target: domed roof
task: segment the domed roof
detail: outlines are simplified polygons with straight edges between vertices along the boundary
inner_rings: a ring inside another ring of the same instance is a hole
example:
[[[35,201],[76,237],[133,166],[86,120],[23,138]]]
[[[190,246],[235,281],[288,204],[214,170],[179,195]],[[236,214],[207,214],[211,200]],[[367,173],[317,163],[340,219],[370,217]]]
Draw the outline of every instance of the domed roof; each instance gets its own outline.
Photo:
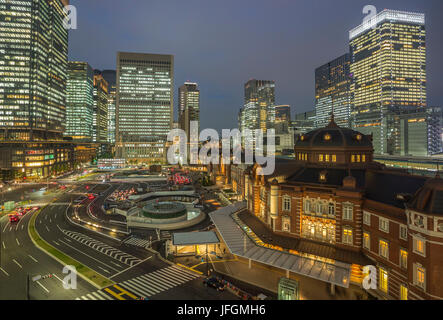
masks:
[[[437,174],[436,178],[428,180],[424,185],[415,195],[411,200],[408,205],[408,207],[419,212],[431,214],[443,215],[443,180]]]
[[[335,122],[333,115],[330,122],[326,127],[314,130],[301,136],[295,144],[295,147],[318,147],[325,148],[332,147],[330,148],[345,147],[367,147],[372,148],[372,142],[370,137],[352,129],[339,127]]]

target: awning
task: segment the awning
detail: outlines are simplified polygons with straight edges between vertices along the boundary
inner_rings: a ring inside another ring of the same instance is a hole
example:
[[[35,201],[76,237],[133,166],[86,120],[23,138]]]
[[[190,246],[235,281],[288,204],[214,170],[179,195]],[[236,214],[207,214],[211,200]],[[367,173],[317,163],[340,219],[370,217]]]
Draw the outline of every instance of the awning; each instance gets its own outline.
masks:
[[[231,214],[247,209],[244,202],[238,202],[234,204],[220,209],[209,214],[209,215],[231,253],[240,257],[248,259],[274,267],[282,269],[339,286],[348,288],[350,280],[350,264],[348,264],[337,261],[333,264],[311,258],[259,246],[249,238],[248,234],[236,223]]]
[[[221,242],[214,231],[210,231],[208,232],[195,232],[177,233],[173,233],[173,245],[177,246],[198,245],[213,244],[217,244]]]

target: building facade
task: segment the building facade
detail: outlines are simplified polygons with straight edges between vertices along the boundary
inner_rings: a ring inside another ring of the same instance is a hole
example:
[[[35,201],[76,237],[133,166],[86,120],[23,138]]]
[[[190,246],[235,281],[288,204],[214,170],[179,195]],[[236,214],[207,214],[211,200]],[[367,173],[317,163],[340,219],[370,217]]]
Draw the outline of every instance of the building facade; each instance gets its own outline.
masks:
[[[115,114],[116,106],[116,96],[117,92],[116,77],[116,70],[102,70],[101,74],[108,84],[108,139],[108,143],[115,145],[115,122],[116,112]]]
[[[351,113],[353,128],[367,134],[373,134],[374,147],[377,154],[400,154],[400,137],[398,129],[392,121],[393,117],[389,117],[389,113],[398,113],[404,110],[426,107],[426,41],[425,18],[424,14],[385,10],[369,21],[359,26],[350,31],[351,81]]]
[[[99,72],[94,74],[93,83],[93,136],[93,142],[100,143],[106,143],[108,138],[108,83]]]
[[[315,70],[315,88],[316,102],[315,106],[316,114],[316,127],[323,127],[328,124],[331,114],[334,113],[337,124],[344,127],[350,127],[350,55],[347,53],[323,65]]]
[[[285,134],[289,132],[289,128],[291,123],[291,107],[288,105],[277,105],[279,106],[275,106],[275,122],[274,127],[277,135],[278,134]]]
[[[185,130],[189,143],[190,141],[190,122],[193,121],[197,122],[198,126],[197,132],[200,133],[200,93],[197,83],[185,82],[179,89],[178,94],[178,98],[179,102],[178,107],[178,120],[180,129]]]
[[[275,81],[251,79],[245,84],[244,89],[245,96],[244,99],[244,105],[239,114],[240,127],[242,131],[248,129],[252,131],[254,140],[255,141],[254,129],[255,130],[261,129],[265,134],[268,129],[273,129],[275,124]]]
[[[439,204],[443,199],[443,181],[438,176],[434,179],[411,175],[401,170],[388,169],[384,166],[373,161],[374,150],[371,137],[354,130],[340,127],[332,120],[327,126],[302,135],[295,145],[296,160],[277,160],[275,172],[268,176],[259,175],[260,166],[256,164],[244,173],[244,186],[244,190],[238,193],[244,195],[248,211],[238,215],[265,245],[270,245],[277,250],[282,250],[330,264],[344,266],[349,270],[351,284],[379,299],[408,300],[443,299],[442,271],[443,221],[443,207]],[[375,279],[372,288],[363,288],[363,280],[367,275]],[[365,266],[374,268],[367,273],[362,273]],[[232,168],[230,172],[241,172],[241,169]],[[236,176],[236,181],[242,180]],[[270,236],[273,241],[269,243]]]
[[[62,10],[67,1],[26,0],[2,2],[0,13],[0,77],[0,150],[3,159],[1,168],[4,177],[47,177],[64,164],[69,152],[63,145],[63,133],[65,129],[67,82],[68,30],[63,27],[63,21],[66,15]]]
[[[93,70],[89,64],[85,62],[69,61],[68,66],[67,96],[66,113],[66,130],[64,135],[71,137],[75,140],[92,141],[93,133],[94,96],[93,91]]]
[[[172,127],[173,119],[173,103],[174,59],[173,55],[149,54],[118,52],[117,57],[117,91],[116,114],[116,153],[118,158],[123,158],[136,163],[154,163],[165,162],[166,156],[166,142],[167,136]]]

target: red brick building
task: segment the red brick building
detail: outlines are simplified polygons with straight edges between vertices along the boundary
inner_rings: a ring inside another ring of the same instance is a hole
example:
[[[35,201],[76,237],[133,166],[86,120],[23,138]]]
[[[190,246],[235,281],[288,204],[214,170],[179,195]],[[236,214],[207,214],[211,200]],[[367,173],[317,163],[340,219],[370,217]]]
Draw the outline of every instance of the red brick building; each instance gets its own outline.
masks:
[[[372,138],[350,129],[337,127],[333,119],[328,126],[305,134],[295,144],[295,161],[277,160],[275,173],[269,176],[258,175],[260,168],[256,163],[251,170],[245,171],[244,188],[243,194],[247,203],[248,212],[241,214],[240,218],[251,227],[264,243],[271,237],[275,246],[327,261],[340,261],[351,265],[351,283],[361,286],[365,276],[361,271],[366,264],[376,267],[377,276],[376,289],[367,291],[380,299],[443,299],[443,181],[438,177],[427,181],[425,177],[411,175],[402,171],[389,169],[373,160]]]

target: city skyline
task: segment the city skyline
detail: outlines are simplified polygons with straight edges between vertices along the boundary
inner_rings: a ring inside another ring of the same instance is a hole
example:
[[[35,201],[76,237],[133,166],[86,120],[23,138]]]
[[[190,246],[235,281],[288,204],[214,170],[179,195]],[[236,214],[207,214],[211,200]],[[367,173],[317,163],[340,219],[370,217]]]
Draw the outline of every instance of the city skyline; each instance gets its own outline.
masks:
[[[70,32],[69,58],[87,61],[96,69],[115,69],[115,56],[117,51],[151,52],[173,54],[176,58],[175,87],[188,80],[199,83],[201,91],[201,117],[202,127],[211,127],[217,129],[236,127],[238,110],[242,104],[242,85],[250,78],[275,80],[276,84],[276,104],[289,104],[298,112],[310,111],[315,107],[314,69],[349,51],[348,32],[361,23],[364,16],[361,9],[367,4],[360,0],[346,5],[341,1],[330,4],[315,5],[304,2],[297,4],[278,2],[269,9],[267,4],[259,2],[248,18],[241,20],[246,5],[235,6],[236,12],[229,19],[230,24],[225,30],[213,29],[225,15],[234,10],[232,3],[224,3],[221,9],[212,11],[204,3],[200,11],[205,13],[205,18],[195,19],[193,15],[179,4],[154,4],[156,13],[165,11],[163,6],[179,11],[184,11],[183,17],[175,20],[166,28],[145,28],[141,21],[150,21],[154,25],[162,16],[150,17],[148,8],[137,6],[137,14],[128,6],[117,11],[119,4],[112,1],[107,7],[72,0],[78,11],[78,29]],[[436,16],[443,5],[437,1],[418,3],[411,1],[374,1],[379,12],[386,8],[397,10],[425,13],[427,32],[428,105],[441,105],[440,94],[443,84],[438,76],[443,70],[439,57],[442,51],[442,45],[437,38],[442,23]],[[275,26],[249,31],[246,24],[249,20],[262,17],[266,11],[270,17],[278,16],[285,17],[288,11],[295,17],[290,21],[276,22]],[[119,14],[123,23],[106,24],[108,28],[94,27],[96,22],[91,18],[98,9],[103,10],[103,23]],[[84,31],[88,33],[88,38],[94,42],[93,51],[78,45],[85,37]],[[141,11],[152,19],[129,19],[129,15],[136,15]],[[191,30],[197,35],[191,39],[196,46],[187,47]],[[328,19],[306,20],[312,13]],[[222,38],[224,46],[211,40],[214,35]],[[233,27],[241,31],[236,34],[229,32]],[[223,109],[223,119],[211,116],[221,114]],[[311,13],[305,17],[299,13],[304,11]],[[305,50],[296,49],[302,44]],[[187,23],[187,18],[192,18],[192,23]],[[320,46],[326,46],[329,50],[323,50]],[[225,64],[232,66],[226,70]],[[342,12],[348,15],[344,19]]]

